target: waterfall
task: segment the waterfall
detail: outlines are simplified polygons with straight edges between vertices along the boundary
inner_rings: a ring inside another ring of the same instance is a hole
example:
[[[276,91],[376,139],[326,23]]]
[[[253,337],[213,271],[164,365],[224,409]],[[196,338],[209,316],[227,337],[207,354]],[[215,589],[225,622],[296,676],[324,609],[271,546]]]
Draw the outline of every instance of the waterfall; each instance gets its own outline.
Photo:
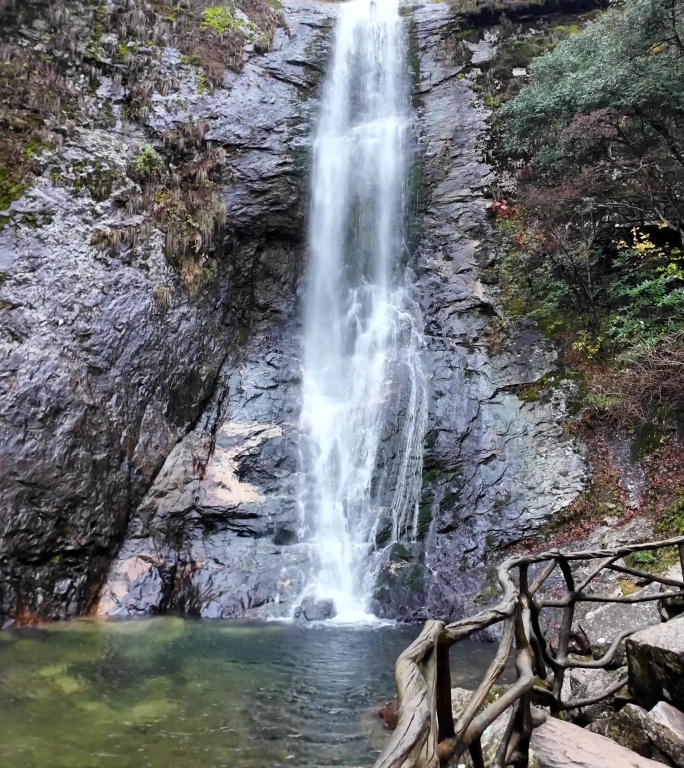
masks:
[[[333,599],[340,620],[362,619],[367,613],[381,548],[394,541],[415,536],[426,416],[426,387],[421,365],[421,318],[407,287],[403,232],[411,127],[407,81],[406,38],[397,0],[352,0],[340,7],[331,65],[324,87],[322,111],[314,140],[309,268],[304,307],[303,397],[301,422],[303,474],[301,501],[305,533],[313,543],[317,571],[307,591],[317,597]]]

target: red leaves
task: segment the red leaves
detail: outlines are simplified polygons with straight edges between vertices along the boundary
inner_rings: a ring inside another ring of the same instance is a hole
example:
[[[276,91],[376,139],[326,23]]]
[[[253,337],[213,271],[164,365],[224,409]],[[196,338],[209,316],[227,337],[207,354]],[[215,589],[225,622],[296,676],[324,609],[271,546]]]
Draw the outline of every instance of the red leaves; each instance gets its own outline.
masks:
[[[519,211],[517,206],[511,204],[505,200],[496,200],[491,203],[490,209],[494,216],[504,219],[512,219],[519,215]]]
[[[585,143],[594,143],[604,140],[615,140],[619,134],[618,127],[622,119],[614,109],[606,108],[586,114],[580,114],[575,116],[570,124],[561,134],[561,139],[575,138]]]

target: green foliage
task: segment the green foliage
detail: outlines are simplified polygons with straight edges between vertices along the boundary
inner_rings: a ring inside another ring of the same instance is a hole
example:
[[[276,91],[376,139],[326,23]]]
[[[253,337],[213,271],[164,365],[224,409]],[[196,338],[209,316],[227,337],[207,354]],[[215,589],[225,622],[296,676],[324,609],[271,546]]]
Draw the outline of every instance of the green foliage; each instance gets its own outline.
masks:
[[[149,180],[161,174],[164,165],[161,157],[157,151],[149,144],[143,146],[133,159],[133,166],[135,174],[140,180]]]
[[[656,525],[656,533],[660,536],[664,538],[684,535],[684,491],[681,491],[674,502],[663,510],[660,519]]]
[[[505,146],[512,152],[530,161],[539,187],[562,185],[574,192],[571,211],[586,210],[587,199],[595,204],[590,218],[609,217],[630,227],[658,220],[684,240],[684,0],[617,0],[603,16],[588,24],[583,31],[567,39],[531,65],[532,82],[499,110]]]
[[[577,334],[577,338],[573,343],[573,350],[582,353],[587,359],[592,360],[597,357],[600,351],[603,340],[602,336],[589,333],[587,330],[582,330]]]
[[[240,27],[240,22],[230,10],[225,6],[208,6],[203,12],[202,17],[201,28],[205,30],[209,29],[213,30],[219,34],[224,34],[230,31],[239,31]]]
[[[588,115],[597,110],[613,108],[621,112],[639,110],[648,115],[662,115],[667,112],[680,113],[684,110],[684,62],[680,40],[684,35],[684,5],[678,0],[626,0],[614,3],[607,13],[587,26],[584,31],[567,39],[532,65],[533,83],[504,109],[508,124],[507,137],[511,148],[538,152],[541,145],[546,161],[553,161],[572,149],[567,141],[554,148],[558,138],[577,115]]]
[[[609,410],[619,403],[625,422],[656,420],[680,410],[684,403],[684,212],[684,0],[614,0],[608,11],[531,63],[531,81],[497,111],[503,146],[510,152],[518,182],[516,205],[504,201],[496,208],[501,255],[500,272],[506,301],[518,313],[533,316],[548,327],[562,327],[575,360],[594,370],[613,354],[614,364],[590,385],[597,409]]]
[[[646,233],[635,228],[631,232],[631,244],[624,241],[618,243],[619,254],[613,263],[617,275],[609,284],[608,297],[620,310],[609,315],[606,333],[621,347],[639,342],[652,342],[665,332],[676,332],[684,328],[684,262],[681,249],[658,247]]]
[[[8,211],[12,203],[23,195],[26,185],[14,175],[0,167],[0,233],[12,216],[8,214],[3,216],[3,212]]]
[[[669,548],[652,551],[645,551],[632,553],[625,558],[625,562],[628,566],[652,573],[660,573],[665,572],[678,561],[676,550]]]
[[[648,551],[641,551],[633,554],[633,558],[634,562],[638,565],[646,565],[646,566],[655,564],[656,559],[652,552]]]
[[[206,30],[212,30],[222,35],[228,32],[241,33],[245,35],[253,37],[261,34],[259,27],[253,21],[238,17],[235,13],[234,9],[223,6],[209,6],[203,11],[202,16],[201,29]]]
[[[6,211],[14,201],[19,199],[22,195],[25,189],[25,185],[20,182],[14,175],[5,170],[0,167],[0,211]]]
[[[500,252],[499,273],[508,309],[515,314],[531,316],[538,320],[541,327],[551,334],[572,327],[576,335],[571,348],[588,360],[595,360],[605,349],[626,350],[641,343],[654,344],[665,334],[675,334],[684,329],[684,260],[681,249],[662,244],[656,245],[650,235],[637,228],[632,228],[629,244],[624,240],[587,249],[581,243],[573,242],[566,247],[556,249],[535,227],[540,223],[518,217],[497,221],[497,233]],[[618,254],[610,258],[611,249]]]
[[[204,73],[200,72],[198,75],[197,86],[199,95],[203,95],[209,93],[211,89]]]
[[[506,17],[502,17],[497,28],[498,44],[494,58],[489,62],[482,64],[482,73],[478,78],[480,87],[484,93],[485,105],[493,111],[515,96],[526,81],[525,77],[512,75],[515,69],[528,69],[532,62],[555,47],[559,42],[581,31],[590,16],[583,14],[563,18],[564,23],[554,25],[542,19],[533,25],[528,23],[514,24]],[[482,30],[465,29],[455,33],[450,39],[450,43],[458,58],[468,61],[472,55],[465,42],[476,43],[482,38]]]
[[[497,240],[499,251],[499,277],[504,287],[504,297],[508,310],[514,314],[534,317],[543,329],[552,334],[566,325],[572,314],[579,312],[578,299],[567,276],[575,273],[563,263],[564,251],[552,258],[546,249],[545,239],[522,217],[497,219]]]

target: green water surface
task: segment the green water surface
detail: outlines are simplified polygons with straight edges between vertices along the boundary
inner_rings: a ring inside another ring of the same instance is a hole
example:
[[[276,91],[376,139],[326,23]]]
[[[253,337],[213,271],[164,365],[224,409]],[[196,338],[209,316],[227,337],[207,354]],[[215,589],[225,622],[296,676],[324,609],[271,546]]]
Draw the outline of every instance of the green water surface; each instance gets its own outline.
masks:
[[[379,703],[394,696],[393,667],[397,655],[417,634],[418,628],[308,628],[278,623],[201,622],[169,617],[143,621],[117,622],[79,621],[0,634],[0,765],[6,768],[218,768],[361,766],[371,765],[386,737],[374,714]],[[463,647],[455,665],[460,684],[474,683],[491,656],[490,648],[473,644]]]

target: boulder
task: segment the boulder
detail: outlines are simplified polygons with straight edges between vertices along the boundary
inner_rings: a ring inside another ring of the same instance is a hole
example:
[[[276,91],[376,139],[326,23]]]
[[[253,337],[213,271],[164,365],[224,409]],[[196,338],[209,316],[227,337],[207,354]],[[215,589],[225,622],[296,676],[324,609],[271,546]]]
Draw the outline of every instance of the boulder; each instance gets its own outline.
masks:
[[[660,701],[666,701],[681,710],[684,710],[684,617],[678,617],[668,622],[654,626],[633,635],[628,639],[626,645],[629,674],[629,684],[630,692],[640,705],[650,708],[654,706]]]
[[[531,739],[531,750],[534,754],[534,759],[529,762],[541,768],[656,768],[660,764],[627,749],[607,738],[567,722],[549,718],[544,724],[534,730]]]
[[[474,690],[468,689],[461,687],[451,687],[452,712],[455,722],[460,717],[475,692]],[[485,700],[485,706],[499,699],[510,687],[506,685],[493,684]]]
[[[493,760],[501,740],[505,733],[511,714],[510,708],[502,714],[489,726],[484,731],[481,740],[482,751],[485,762]],[[462,713],[473,695],[474,691],[458,687],[451,688],[452,710],[455,723]],[[507,690],[507,686],[493,685],[485,702],[485,707],[496,700]],[[472,768],[472,761],[468,754],[461,756],[459,764]]]
[[[665,702],[659,702],[650,712],[651,717],[657,722],[678,734],[684,739],[684,713]]]
[[[648,728],[647,723],[648,713],[639,706],[632,704],[627,704],[624,708],[611,717],[597,723],[591,730],[609,738],[627,749],[649,758],[653,756],[652,744],[648,734]]]
[[[678,768],[684,768],[684,713],[673,707],[666,702],[660,702],[649,712],[649,720],[651,724],[649,735],[656,746],[671,759]]]
[[[590,642],[594,658],[599,658],[605,654],[617,635],[628,629],[636,631],[647,628],[658,623],[660,619],[657,606],[655,600],[641,603],[628,604],[622,603],[607,603],[587,612],[581,619],[581,625]],[[623,640],[608,667],[612,668],[618,668],[626,663],[625,643]],[[658,585],[651,585],[644,589],[644,593],[658,592]]]
[[[597,696],[617,683],[620,678],[626,676],[626,667],[615,670],[576,668],[568,670],[565,676],[562,692],[562,698],[564,702],[577,701]],[[613,696],[605,700],[589,706],[576,709],[569,711],[570,719],[584,724],[593,720],[608,717],[616,711],[616,703]]]
[[[303,619],[307,621],[323,621],[334,618],[336,612],[333,601],[329,599],[317,600],[310,598],[305,598],[300,605],[295,610],[294,619]]]
[[[609,718],[596,721],[587,728],[593,732],[606,736],[620,745],[641,755],[678,768],[684,768],[684,714],[664,702],[660,702],[649,712],[634,704],[628,704],[621,710]]]
[[[510,707],[491,723],[484,731],[481,738],[482,753],[486,764],[492,763],[508,726],[512,712]],[[451,688],[452,710],[454,721],[457,722],[474,693],[474,691],[458,687]],[[510,688],[505,685],[493,685],[485,701],[483,709],[497,700]],[[544,721],[548,714],[548,709],[532,706],[532,722],[536,724]],[[465,754],[460,757],[459,766],[463,768],[473,768],[473,763],[469,754]]]
[[[669,597],[659,600],[657,605],[662,621],[668,621],[684,613],[684,597],[678,596],[680,597]]]
[[[657,607],[662,621],[668,621],[684,613],[684,597],[674,597],[664,598],[658,601]],[[680,564],[674,564],[665,574],[667,577],[675,579],[682,580],[682,569]],[[661,584],[660,591],[671,591],[671,588]]]

